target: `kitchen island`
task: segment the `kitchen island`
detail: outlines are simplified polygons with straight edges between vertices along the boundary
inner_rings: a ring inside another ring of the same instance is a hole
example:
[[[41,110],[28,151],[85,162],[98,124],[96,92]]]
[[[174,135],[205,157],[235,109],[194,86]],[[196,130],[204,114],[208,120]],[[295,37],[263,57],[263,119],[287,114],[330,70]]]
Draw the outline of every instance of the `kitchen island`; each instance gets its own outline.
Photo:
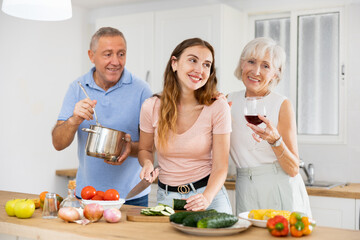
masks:
[[[4,191],[0,191],[0,233],[5,234],[33,239],[44,239],[48,240],[55,239],[73,239],[82,240],[105,239],[146,239],[150,238],[159,239],[205,239],[205,237],[189,235],[179,231],[174,228],[168,223],[136,222],[126,221],[126,212],[134,206],[125,205],[121,206],[122,218],[119,223],[106,223],[103,218],[98,222],[89,224],[84,226],[74,223],[66,223],[60,219],[42,219],[40,209],[36,209],[34,215],[28,219],[19,219],[15,217],[10,217],[6,214],[4,206],[7,201],[14,198],[37,198],[37,195],[12,192]],[[360,232],[353,230],[346,230],[334,228],[320,227],[316,227],[313,233],[304,239],[316,240],[325,239],[329,240],[334,239],[339,239],[356,240],[360,239]],[[245,231],[229,236],[221,237],[221,239],[237,239],[241,238],[246,239],[274,239],[265,228],[252,227]]]

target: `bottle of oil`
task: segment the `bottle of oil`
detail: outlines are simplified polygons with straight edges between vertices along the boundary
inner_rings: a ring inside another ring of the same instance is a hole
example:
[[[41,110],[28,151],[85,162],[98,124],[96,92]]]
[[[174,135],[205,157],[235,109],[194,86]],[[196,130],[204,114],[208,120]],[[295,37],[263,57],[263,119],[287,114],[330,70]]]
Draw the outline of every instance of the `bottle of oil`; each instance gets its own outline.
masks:
[[[81,205],[79,199],[77,199],[75,195],[76,181],[74,180],[69,180],[68,187],[68,196],[61,202],[60,207],[60,208],[65,207],[70,207],[81,208]]]

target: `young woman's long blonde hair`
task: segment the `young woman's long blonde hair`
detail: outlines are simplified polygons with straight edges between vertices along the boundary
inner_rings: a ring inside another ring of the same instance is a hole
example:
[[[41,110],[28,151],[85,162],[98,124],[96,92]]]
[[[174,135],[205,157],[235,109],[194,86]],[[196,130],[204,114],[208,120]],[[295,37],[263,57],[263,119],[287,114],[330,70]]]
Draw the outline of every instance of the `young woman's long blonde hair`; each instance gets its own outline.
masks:
[[[176,132],[176,123],[178,114],[177,105],[180,99],[181,89],[177,76],[177,73],[172,70],[172,59],[173,55],[176,59],[180,59],[181,56],[185,49],[195,46],[202,46],[208,48],[212,54],[213,60],[208,80],[205,85],[194,92],[196,100],[203,105],[210,105],[213,103],[216,90],[217,80],[216,75],[214,51],[213,47],[207,42],[199,38],[193,38],[182,41],[173,51],[166,66],[164,74],[164,78],[163,91],[159,97],[161,101],[159,114],[158,129],[157,131],[158,135],[158,148],[166,148],[169,134],[169,131]]]

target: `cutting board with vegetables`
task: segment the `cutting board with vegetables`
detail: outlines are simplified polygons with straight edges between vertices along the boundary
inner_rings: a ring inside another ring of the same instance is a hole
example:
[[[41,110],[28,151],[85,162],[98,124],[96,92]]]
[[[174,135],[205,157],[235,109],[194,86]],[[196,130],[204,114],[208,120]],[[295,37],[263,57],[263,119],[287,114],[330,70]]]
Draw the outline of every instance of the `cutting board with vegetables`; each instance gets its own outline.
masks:
[[[141,209],[143,208],[131,208],[127,211],[126,216],[127,214],[127,219],[128,221],[143,222],[159,222],[168,223],[169,221],[169,216],[149,216],[141,214]]]

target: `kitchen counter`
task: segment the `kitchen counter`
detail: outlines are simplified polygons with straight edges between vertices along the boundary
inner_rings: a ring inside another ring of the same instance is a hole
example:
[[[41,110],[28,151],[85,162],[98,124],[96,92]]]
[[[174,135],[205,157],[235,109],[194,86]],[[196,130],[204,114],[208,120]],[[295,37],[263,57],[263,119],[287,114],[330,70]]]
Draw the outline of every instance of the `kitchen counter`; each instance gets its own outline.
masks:
[[[98,222],[89,224],[84,226],[74,223],[66,223],[60,219],[42,219],[40,209],[36,209],[34,215],[28,219],[19,219],[15,217],[9,217],[6,213],[4,208],[6,201],[15,198],[34,198],[38,196],[36,195],[4,191],[0,191],[0,233],[34,239],[44,239],[48,240],[57,239],[72,239],[83,240],[106,239],[142,239],[154,237],[157,239],[203,239],[205,238],[186,234],[179,231],[174,228],[168,223],[131,222],[126,220],[126,214],[127,210],[135,206],[123,205],[121,209],[122,215],[122,220],[118,223],[106,223],[103,218]],[[358,240],[360,237],[360,232],[353,230],[346,230],[334,228],[320,227],[316,227],[313,233],[305,239],[317,240],[328,239],[326,240],[337,239]],[[274,239],[265,228],[251,227],[245,231],[234,235],[221,237],[221,239],[239,239],[239,236],[249,240],[256,239]]]
[[[317,188],[311,188],[307,187],[307,191],[309,195],[314,196],[332,197],[345,198],[360,199],[360,183],[351,183],[344,186],[338,186],[331,189]],[[61,170],[56,170],[56,175],[60,176],[64,176],[70,178],[75,178],[76,176],[77,169],[65,169]],[[225,184],[226,189],[231,190],[235,190],[235,178],[232,176],[227,179],[230,181],[226,181]]]

